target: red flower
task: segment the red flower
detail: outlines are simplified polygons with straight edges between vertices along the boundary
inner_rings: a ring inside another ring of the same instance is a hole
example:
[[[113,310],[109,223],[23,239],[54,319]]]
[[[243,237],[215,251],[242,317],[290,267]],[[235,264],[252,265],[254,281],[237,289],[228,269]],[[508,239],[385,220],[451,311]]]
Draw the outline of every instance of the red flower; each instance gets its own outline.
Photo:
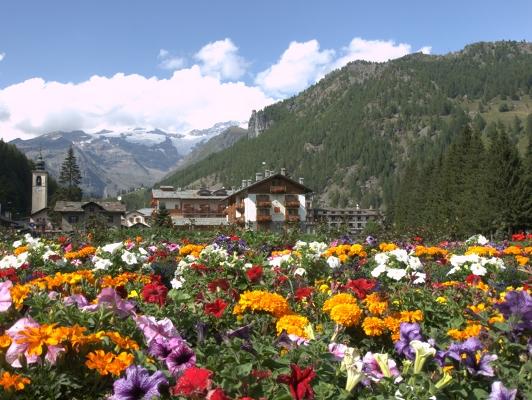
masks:
[[[296,301],[301,301],[310,297],[312,297],[311,296],[313,292],[313,288],[311,287],[301,287],[303,288],[298,288],[295,293],[295,297]]]
[[[149,283],[144,286],[142,290],[142,295],[145,302],[151,303],[155,303],[160,305],[158,306],[163,306],[166,300],[168,289],[164,285],[156,283]]]
[[[515,234],[512,235],[512,241],[523,241],[526,237],[526,235],[522,232]]]
[[[212,372],[206,369],[194,367],[189,367],[177,381],[175,386],[170,389],[172,395],[176,395],[189,396],[197,394],[203,394],[210,387],[211,383],[210,379]]]
[[[221,318],[228,304],[223,300],[219,298],[217,298],[214,302],[205,304],[204,309],[205,313],[208,314],[212,315],[217,318]]]
[[[16,284],[19,280],[18,275],[17,277],[16,269],[12,267],[10,267],[6,269],[0,269],[0,279],[5,278],[6,278]],[[33,275],[35,276],[39,271],[35,271]],[[42,275],[36,277],[41,277],[45,276],[45,275],[41,273]]]
[[[251,376],[257,379],[258,380],[266,379],[271,377],[272,373],[270,370],[259,370],[253,369],[251,372]]]
[[[254,283],[258,282],[261,278],[263,273],[263,268],[259,265],[254,265],[246,271],[246,274],[249,280]]]
[[[316,375],[312,367],[308,367],[303,370],[296,364],[291,364],[291,374],[278,375],[277,381],[288,385],[291,395],[294,400],[310,400],[314,399],[314,393],[310,383]]]
[[[466,278],[466,282],[471,285],[476,285],[481,281],[481,277],[477,275],[473,274],[469,274]]]
[[[210,292],[214,292],[219,288],[225,291],[230,288],[228,287],[230,286],[228,280],[224,279],[215,279],[208,283],[208,289]]]
[[[192,263],[190,267],[195,270],[197,271],[204,272],[208,270],[208,267],[203,264],[199,263]]]
[[[230,238],[231,241],[238,241],[239,239],[239,237],[235,235],[231,235]]]
[[[206,398],[208,399],[206,400],[230,400],[230,399],[224,392],[221,388],[216,388],[216,389],[209,391],[209,392]]]
[[[360,299],[364,299],[369,292],[376,286],[376,280],[370,280],[362,278],[353,280],[349,280],[342,288],[350,290]]]

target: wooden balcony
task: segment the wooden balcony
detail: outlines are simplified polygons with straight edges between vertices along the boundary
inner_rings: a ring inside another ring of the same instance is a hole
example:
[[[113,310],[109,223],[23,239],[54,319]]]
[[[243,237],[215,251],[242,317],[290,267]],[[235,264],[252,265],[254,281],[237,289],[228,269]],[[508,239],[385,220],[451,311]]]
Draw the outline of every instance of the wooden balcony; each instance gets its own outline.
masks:
[[[288,208],[299,208],[300,206],[300,202],[297,200],[289,200],[285,202],[285,207]]]
[[[272,219],[271,215],[258,215],[257,218],[257,222],[262,223],[267,222],[271,222],[272,220]]]
[[[270,193],[285,193],[287,189],[286,190],[286,186],[270,186]]]
[[[236,209],[240,211],[240,210],[244,210],[245,206],[243,201],[236,203],[235,208],[236,206]]]
[[[259,200],[261,201],[257,201],[257,207],[260,208],[270,208],[272,204],[271,200]]]
[[[293,223],[298,222],[300,222],[300,218],[299,215],[286,215],[285,220],[287,222]]]

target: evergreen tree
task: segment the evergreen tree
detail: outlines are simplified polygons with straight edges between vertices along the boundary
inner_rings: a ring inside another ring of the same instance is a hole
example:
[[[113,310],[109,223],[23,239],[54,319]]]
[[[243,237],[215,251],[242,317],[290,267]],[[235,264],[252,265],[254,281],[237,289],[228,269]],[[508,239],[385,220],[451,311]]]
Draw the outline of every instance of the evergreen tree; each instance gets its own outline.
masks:
[[[154,222],[155,226],[160,227],[172,227],[173,225],[169,212],[166,208],[167,207],[161,206],[158,210],[155,216]]]
[[[61,167],[59,182],[64,186],[57,198],[65,200],[76,201],[80,201],[82,197],[82,191],[79,185],[81,182],[81,173],[74,154],[73,147],[71,146],[68,151],[67,155]]]

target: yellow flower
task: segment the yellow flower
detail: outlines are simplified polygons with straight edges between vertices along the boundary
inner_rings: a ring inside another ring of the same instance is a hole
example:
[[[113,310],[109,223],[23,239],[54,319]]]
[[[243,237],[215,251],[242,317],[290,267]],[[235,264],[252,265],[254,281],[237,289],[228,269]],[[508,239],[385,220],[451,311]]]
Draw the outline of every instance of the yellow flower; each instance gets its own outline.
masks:
[[[386,325],[385,321],[379,318],[375,317],[366,317],[362,323],[362,327],[366,335],[371,336],[379,336],[383,334],[385,329],[386,329]]]
[[[529,261],[529,257],[522,256],[520,255],[516,255],[515,258],[517,262],[520,266],[524,266],[527,265]]]
[[[479,256],[490,256],[490,257],[496,254],[497,250],[494,248],[490,246],[471,246],[466,250],[465,255],[475,254]]]
[[[370,293],[363,301],[368,309],[372,314],[379,315],[383,315],[387,311],[388,307],[388,303],[381,298],[380,294],[376,293]]]
[[[20,344],[26,344],[28,347],[28,353],[31,355],[35,355],[39,356],[42,354],[44,345],[50,346],[51,345],[56,345],[60,343],[62,339],[61,334],[61,330],[55,328],[55,324],[44,324],[37,327],[27,327],[19,333],[20,337],[16,342]]]
[[[443,304],[447,303],[447,298],[443,296],[440,296],[436,298],[436,302]]]
[[[277,321],[276,326],[277,334],[280,335],[283,331],[283,330],[287,332],[287,334],[293,334],[303,338],[308,339],[309,338],[305,329],[309,324],[309,320],[305,316],[299,315],[284,315]]]
[[[136,290],[132,290],[130,293],[129,291],[128,298],[135,298],[139,297],[139,295],[137,291]]]
[[[357,325],[359,323],[362,312],[360,308],[355,304],[346,304],[344,303],[336,305],[331,309],[330,314],[331,319],[337,323],[337,324],[349,327]]]
[[[520,247],[516,246],[509,246],[503,250],[503,253],[506,255],[520,255],[522,251],[522,250]]]
[[[26,385],[30,383],[30,379],[21,375],[14,374],[8,373],[10,372],[5,371],[0,378],[0,384],[4,389],[6,391],[11,390],[12,387],[16,391],[20,391],[24,389]]]
[[[352,304],[356,305],[357,303],[356,298],[350,294],[346,293],[341,293],[335,295],[327,300],[324,304],[322,308],[323,312],[328,312],[332,310],[333,307],[340,304]]]
[[[451,329],[447,332],[448,336],[449,336],[455,340],[459,341],[463,341],[471,337],[474,337],[479,335],[482,329],[482,326],[478,324],[471,324],[464,329],[465,330]]]
[[[488,322],[491,324],[493,324],[499,322],[504,322],[505,318],[504,317],[501,313],[498,313],[489,318]]]
[[[239,302],[233,311],[233,314],[240,314],[248,310],[253,312],[260,311],[264,311],[269,313],[278,318],[279,318],[287,314],[291,314],[291,310],[286,299],[282,296],[278,294],[259,290],[248,291],[241,294]]]
[[[329,285],[325,284],[323,284],[319,286],[318,290],[322,293],[326,293],[330,291],[330,289]]]
[[[414,311],[401,311],[400,314],[400,318],[401,322],[410,322],[410,323],[422,321],[424,318],[423,314],[421,310],[416,310]]]
[[[10,291],[11,299],[12,297],[12,302],[16,309],[19,310],[22,308],[23,303],[30,291],[30,289],[29,285],[18,285],[18,284],[11,287]]]
[[[394,250],[398,248],[394,243],[386,243],[384,242],[379,244],[379,249],[383,252],[393,251]]]
[[[486,310],[486,307],[484,303],[478,303],[480,304],[468,306],[469,309],[471,310],[475,313],[480,313]]]
[[[14,251],[14,255],[17,256],[28,251],[28,246],[18,246]]]

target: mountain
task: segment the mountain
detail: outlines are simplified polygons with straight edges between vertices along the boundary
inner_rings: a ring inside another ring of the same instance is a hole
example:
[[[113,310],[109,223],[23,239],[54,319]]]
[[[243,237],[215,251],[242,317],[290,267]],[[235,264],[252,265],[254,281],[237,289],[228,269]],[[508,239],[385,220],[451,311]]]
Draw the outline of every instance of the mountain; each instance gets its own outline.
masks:
[[[253,113],[248,124],[248,136],[227,149],[212,155],[167,177],[160,182],[182,187],[200,182],[219,183],[227,187],[238,186],[242,179],[251,179],[265,161],[267,169],[278,170],[285,166],[295,177],[304,177],[307,185],[315,190],[317,203],[335,206],[362,205],[390,209],[398,190],[397,183],[409,160],[440,158],[455,136],[469,126],[479,131],[484,142],[489,143],[489,133],[499,126],[506,127],[513,145],[517,145],[523,155],[529,140],[521,128],[532,111],[532,44],[524,42],[484,42],[466,46],[463,50],[445,55],[413,54],[384,63],[357,61],[331,73],[316,84],[297,95]]]
[[[182,134],[168,133],[158,129],[152,130],[136,128],[121,132],[105,130],[94,133],[81,131],[61,132],[52,132],[27,140],[16,139],[10,142],[32,159],[36,158],[40,151],[52,176],[58,177],[61,165],[64,160],[68,148],[72,146],[82,173],[82,189],[86,195],[96,197],[114,196],[119,193],[143,186],[148,186],[161,179],[178,165],[179,161],[194,149],[233,126],[241,125],[241,122],[229,121],[216,124],[209,129],[197,130]]]

